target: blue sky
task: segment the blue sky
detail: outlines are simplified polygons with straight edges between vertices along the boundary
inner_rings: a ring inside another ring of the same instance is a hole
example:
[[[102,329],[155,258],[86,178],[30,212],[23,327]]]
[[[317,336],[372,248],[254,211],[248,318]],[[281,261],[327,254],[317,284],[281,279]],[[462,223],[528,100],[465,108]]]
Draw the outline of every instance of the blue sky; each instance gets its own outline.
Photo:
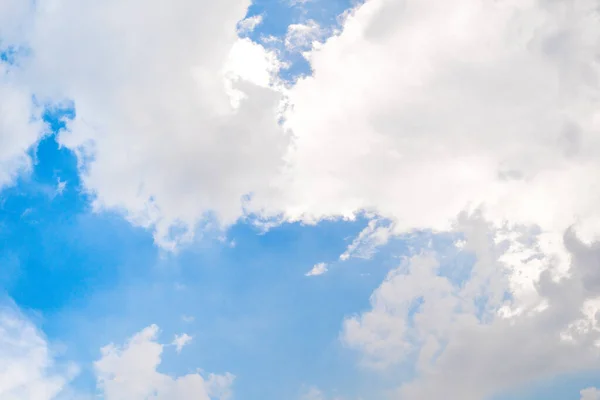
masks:
[[[93,213],[79,182],[75,157],[68,150],[58,148],[52,131],[33,151],[36,164],[31,174],[3,192],[3,289],[26,313],[31,313],[50,340],[65,345],[65,358],[82,362],[84,370],[74,384],[84,390],[94,390],[94,380],[85,365],[96,359],[100,347],[112,341],[121,341],[143,327],[155,323],[162,327],[162,335],[167,338],[181,331],[193,334],[194,340],[180,357],[167,354],[162,368],[169,373],[182,374],[200,364],[209,371],[231,370],[237,377],[235,390],[247,399],[293,397],[310,384],[330,384],[333,391],[350,395],[368,389],[369,377],[361,381],[352,365],[353,357],[337,341],[340,322],[344,316],[368,307],[368,297],[394,262],[381,256],[370,262],[350,262],[318,280],[309,279],[304,275],[312,265],[323,260],[336,260],[348,243],[366,224],[365,220],[324,222],[316,226],[287,224],[264,233],[247,223],[236,224],[227,231],[227,241],[210,238],[202,239],[175,255],[162,252],[154,245],[151,234],[143,229],[133,227],[114,212]],[[55,115],[48,113],[48,121],[55,130],[60,128]],[[68,182],[62,193],[56,193],[58,180]],[[348,376],[353,376],[354,384],[349,385]]]
[[[597,293],[587,282],[595,282],[597,242],[594,208],[571,199],[597,199],[580,176],[593,176],[598,168],[576,150],[598,131],[591,121],[595,99],[578,90],[577,67],[590,64],[588,48],[571,38],[575,50],[564,57],[564,93],[585,105],[571,112],[575,131],[558,150],[546,148],[551,139],[537,136],[568,112],[542,99],[553,94],[520,95],[516,87],[554,82],[551,36],[566,23],[533,5],[515,9],[529,27],[542,21],[534,51],[520,45],[519,25],[502,10],[478,8],[478,0],[455,6],[465,13],[391,1],[310,0],[306,1],[255,0],[248,6],[240,0],[198,7],[204,23],[188,20],[186,0],[179,0],[164,20],[160,1],[145,5],[107,0],[89,13],[69,0],[61,0],[56,12],[67,19],[56,22],[51,8],[0,0],[0,10],[13,19],[0,19],[0,145],[0,168],[13,178],[0,183],[0,288],[5,306],[23,313],[17,318],[34,327],[51,362],[34,366],[45,373],[15,387],[0,385],[0,399],[124,399],[140,386],[161,398],[228,399],[210,390],[210,374],[234,374],[230,398],[241,400],[322,400],[437,399],[600,399],[598,334]],[[241,107],[223,113],[221,99],[227,99],[220,67],[211,61],[223,55],[238,37],[211,38],[220,22],[262,16],[255,28],[245,33],[261,50],[240,63],[249,71],[234,71],[237,80],[248,80]],[[149,367],[144,352],[134,353],[135,334],[156,324],[160,335],[141,344],[164,345],[161,364],[129,386],[127,371]],[[0,320],[0,377],[18,363],[15,343],[26,343],[26,328],[14,338]],[[202,376],[206,385],[187,393],[166,387],[162,376]],[[68,363],[77,364],[78,372],[66,378],[59,392],[33,390]],[[444,21],[454,18],[472,29],[485,31],[482,43]],[[104,382],[101,361],[117,353],[125,370],[110,365]],[[183,332],[192,338],[179,352],[171,341]],[[307,41],[289,45],[293,25]],[[271,103],[287,105],[284,124]],[[600,34],[590,28],[581,35],[600,43]],[[179,80],[178,74],[194,70],[194,81]],[[564,233],[583,220],[574,240]],[[583,5],[572,14],[587,24]],[[183,225],[193,236],[170,234]],[[355,6],[357,12],[346,21],[339,17]],[[321,262],[325,268],[312,276],[308,272]],[[13,58],[10,48],[29,49]],[[168,31],[157,36],[152,22]],[[483,56],[462,56],[466,48]],[[549,181],[570,189],[556,191]],[[272,82],[260,81],[267,72]]]
[[[2,193],[2,288],[35,321],[51,341],[61,345],[61,358],[80,361],[83,371],[72,385],[84,391],[94,391],[95,384],[90,364],[98,357],[99,348],[108,343],[122,341],[138,330],[153,323],[162,327],[161,337],[168,338],[183,331],[193,335],[194,340],[182,355],[166,354],[161,368],[166,372],[180,375],[194,369],[197,363],[210,371],[230,371],[236,374],[236,390],[243,399],[296,397],[309,385],[325,383],[332,392],[349,395],[369,390],[371,376],[360,380],[353,363],[354,357],[337,342],[340,322],[345,316],[368,306],[368,297],[394,263],[389,257],[337,266],[335,261],[366,224],[366,220],[324,222],[317,225],[285,224],[267,232],[242,221],[227,229],[225,241],[211,233],[173,255],[155,247],[150,231],[132,226],[117,213],[93,211],[79,179],[76,158],[72,152],[58,146],[56,136],[65,125],[60,119],[74,117],[74,110],[49,109],[44,117],[49,127],[47,134],[31,151],[35,164],[32,171]],[[333,261],[331,273],[321,279],[309,279],[304,275],[313,265],[324,260]],[[63,190],[58,192],[58,182],[67,182]],[[353,376],[354,384],[349,385],[348,376]]]

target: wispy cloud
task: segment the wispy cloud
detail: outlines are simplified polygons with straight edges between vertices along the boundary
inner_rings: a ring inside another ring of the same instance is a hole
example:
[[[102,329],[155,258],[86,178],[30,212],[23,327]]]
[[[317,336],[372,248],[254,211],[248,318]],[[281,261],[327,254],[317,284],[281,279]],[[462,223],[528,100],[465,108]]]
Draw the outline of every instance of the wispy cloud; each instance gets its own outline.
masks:
[[[318,276],[323,274],[327,272],[328,271],[327,264],[323,262],[322,262],[315,264],[311,270],[304,275],[307,276]]]
[[[255,15],[244,19],[238,23],[238,27],[237,30],[239,35],[246,35],[252,32],[257,26],[261,24],[263,20],[263,16],[259,14],[260,15]]]
[[[172,343],[176,348],[176,353],[180,353],[184,346],[185,346],[191,342],[193,338],[189,335],[185,333],[184,333],[180,335],[175,335],[175,337]]]

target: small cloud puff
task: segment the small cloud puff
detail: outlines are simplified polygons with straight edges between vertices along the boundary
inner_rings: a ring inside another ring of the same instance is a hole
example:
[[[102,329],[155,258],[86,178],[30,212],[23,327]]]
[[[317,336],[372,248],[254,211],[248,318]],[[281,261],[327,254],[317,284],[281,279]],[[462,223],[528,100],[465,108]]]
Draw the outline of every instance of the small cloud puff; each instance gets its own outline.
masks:
[[[328,271],[327,264],[323,262],[320,263],[316,264],[315,264],[311,270],[304,275],[307,276],[318,276],[323,274],[327,272]]]
[[[192,336],[189,335],[185,333],[184,333],[180,335],[175,335],[175,337],[172,343],[170,343],[176,347],[176,353],[180,353],[183,347],[188,344],[192,341]]]
[[[238,35],[246,35],[252,32],[257,26],[261,24],[263,20],[263,16],[259,14],[260,15],[255,15],[244,19],[239,22],[237,30]]]
[[[67,182],[66,181],[62,181],[59,177],[57,181],[56,191],[56,195],[59,196],[63,194],[66,188],[67,184]]]
[[[195,317],[193,316],[183,315],[181,318],[183,322],[190,323],[194,321],[195,319]]]

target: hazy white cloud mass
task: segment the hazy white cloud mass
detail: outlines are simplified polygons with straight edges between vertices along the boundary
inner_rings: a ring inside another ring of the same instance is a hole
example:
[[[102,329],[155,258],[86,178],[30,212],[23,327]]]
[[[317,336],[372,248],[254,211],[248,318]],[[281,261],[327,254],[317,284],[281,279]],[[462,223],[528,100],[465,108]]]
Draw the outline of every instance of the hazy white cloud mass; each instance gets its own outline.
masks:
[[[45,133],[33,95],[41,102],[69,101],[76,107],[76,116],[58,140],[77,154],[85,189],[93,194],[95,208],[119,210],[133,223],[152,229],[157,244],[171,250],[192,239],[199,226],[211,221],[223,228],[252,213],[269,225],[289,221],[315,222],[367,212],[375,218],[339,258],[368,257],[393,236],[417,230],[448,231],[466,235],[460,249],[478,257],[461,284],[439,273],[445,261],[439,254],[417,253],[392,272],[371,297],[371,308],[344,321],[340,339],[361,353],[364,366],[387,370],[416,357],[417,379],[397,384],[403,399],[445,398],[480,399],[538,379],[597,368],[599,360],[600,252],[600,14],[597,0],[368,0],[345,15],[340,31],[325,39],[315,22],[290,27],[286,44],[304,50],[313,72],[292,84],[283,84],[276,75],[282,66],[277,54],[248,39],[239,39],[236,26],[253,30],[261,20],[244,20],[249,0],[198,1],[118,0],[39,0],[35,4],[13,0],[0,0],[0,50],[20,49],[17,63],[0,62],[0,186],[9,184],[32,163],[26,152]],[[164,398],[189,398],[192,389],[198,398],[211,398],[211,381],[196,374],[176,379],[156,372],[163,346],[155,342],[156,328],[149,327],[121,348],[108,346],[96,366],[107,399],[142,398],[154,389]],[[593,389],[584,389],[582,399],[593,398]],[[318,264],[309,276],[327,271]]]

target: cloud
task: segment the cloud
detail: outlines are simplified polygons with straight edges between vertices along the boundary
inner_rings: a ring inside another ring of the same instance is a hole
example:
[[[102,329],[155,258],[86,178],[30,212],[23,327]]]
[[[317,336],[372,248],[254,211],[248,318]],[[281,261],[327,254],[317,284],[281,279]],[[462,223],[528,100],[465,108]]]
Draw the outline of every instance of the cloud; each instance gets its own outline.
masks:
[[[67,186],[67,181],[63,181],[59,178],[58,178],[56,187],[55,191],[55,195],[60,196],[63,194]]]
[[[0,43],[0,51],[5,51],[17,45],[29,27],[30,19],[32,12],[33,3],[16,0],[4,0],[0,5],[0,36],[2,39],[2,43]]]
[[[28,161],[22,152],[37,140],[41,127],[29,123],[31,93],[45,101],[73,100],[77,113],[59,142],[78,153],[85,188],[95,195],[95,207],[121,210],[133,223],[153,229],[158,244],[169,249],[191,238],[198,223],[215,218],[223,227],[250,213],[287,220],[313,222],[332,217],[352,218],[364,209],[393,221],[395,234],[417,229],[449,230],[459,212],[482,205],[487,218],[499,225],[505,222],[536,226],[557,236],[573,223],[587,241],[597,236],[600,217],[595,206],[600,196],[593,183],[598,180],[598,126],[596,49],[600,37],[593,0],[577,0],[566,13],[567,3],[531,1],[491,3],[480,0],[464,0],[441,7],[434,1],[367,1],[345,15],[342,29],[308,54],[314,74],[285,89],[275,81],[281,62],[260,45],[238,37],[234,27],[246,15],[248,0],[206,1],[176,0],[166,13],[160,1],[37,2],[34,10],[8,1],[10,22],[1,34],[29,50],[20,67],[5,79],[13,94],[1,97],[6,104],[21,104],[15,124],[28,132],[12,136],[4,171],[5,181]],[[288,42],[303,45],[313,41],[317,26],[311,22],[289,27]]]
[[[327,30],[323,29],[315,20],[309,20],[304,23],[298,24],[292,24],[288,26],[287,32],[284,41],[284,45],[288,51],[301,51],[299,52],[310,50],[313,48],[314,44],[319,42],[325,38],[327,34]]]
[[[322,391],[315,387],[310,387],[302,396],[301,394],[300,400],[325,400],[325,396]]]
[[[14,67],[0,59],[0,189],[13,183],[18,174],[30,169],[32,163],[27,151],[34,145],[44,132],[45,127],[40,116],[40,109],[33,104],[29,93],[26,89],[13,82]],[[4,50],[0,41],[0,57]]]
[[[590,244],[600,237],[598,171],[600,67],[597,61],[600,38],[597,3],[587,0],[570,2],[461,0],[457,2],[370,0],[348,13],[341,31],[307,55],[314,74],[300,79],[289,91],[285,125],[294,135],[281,190],[270,198],[255,197],[267,204],[263,209],[282,210],[286,218],[310,223],[334,217],[353,218],[363,210],[391,223],[376,236],[373,221],[342,257],[350,257],[355,249],[365,248],[368,254],[391,237],[422,229],[433,233],[451,231],[471,237],[465,251],[477,255],[474,269],[459,263],[447,265],[443,254],[414,259],[391,274],[371,298],[372,310],[345,320],[341,340],[361,353],[364,365],[388,371],[417,359],[418,380],[407,382],[397,373],[402,399],[450,397],[478,399],[536,379],[593,368],[598,362],[597,333],[593,316],[597,307],[595,277],[581,257],[587,250],[573,251],[573,242]],[[447,270],[466,271],[466,282],[455,282]],[[477,215],[476,223],[463,215]]]
[[[566,228],[577,222],[577,231],[591,238],[599,232],[597,204],[600,194],[593,184],[598,178],[598,123],[597,90],[598,66],[595,61],[600,37],[593,0],[569,2],[512,1],[491,3],[479,0],[463,0],[442,6],[437,1],[393,1],[370,0],[347,15],[341,31],[309,54],[313,75],[301,79],[289,90],[285,125],[294,135],[280,191],[269,197],[255,196],[264,202],[263,209],[281,212],[289,219],[311,222],[334,216],[351,218],[363,209],[392,220],[397,234],[417,229],[451,230],[458,213],[482,206],[486,217],[499,226],[506,222],[538,227],[559,237]]]
[[[340,260],[345,261],[352,257],[367,259],[371,258],[379,247],[385,245],[393,234],[393,224],[386,224],[381,221],[376,219],[372,219],[347,248],[345,252],[340,255]]]
[[[252,32],[256,27],[262,23],[263,19],[263,15],[256,15],[249,17],[242,20],[238,23],[238,35],[246,35]]]
[[[581,400],[599,400],[600,398],[600,392],[598,389],[594,388],[588,388],[584,389],[580,392],[581,396]]]
[[[194,321],[195,319],[195,317],[194,316],[182,315],[181,319],[182,319],[183,322],[190,323]]]
[[[329,399],[334,400],[344,400],[344,398],[338,396],[332,397],[326,396],[324,392],[318,388],[313,386],[311,387],[310,387],[300,396],[299,400],[325,400]],[[357,399],[360,400],[362,399]]]
[[[300,6],[313,1],[315,0],[289,0],[289,4],[292,6]]]
[[[1,42],[28,49],[18,67],[3,61],[0,82],[0,115],[0,185],[8,183],[30,163],[26,153],[44,131],[31,95],[43,101],[72,99],[77,115],[58,140],[78,154],[84,187],[95,196],[95,209],[118,209],[133,223],[153,230],[157,244],[172,249],[192,237],[197,225],[208,219],[223,227],[252,212],[268,225],[287,221],[315,222],[336,217],[351,219],[363,211],[390,222],[390,228],[369,226],[342,258],[369,253],[393,236],[416,230],[463,232],[468,238],[464,251],[476,253],[477,260],[465,284],[458,284],[442,274],[439,256],[419,257],[392,273],[372,297],[372,310],[345,321],[343,341],[362,352],[368,366],[390,367],[417,353],[419,378],[400,390],[409,398],[457,397],[474,399],[537,377],[589,368],[597,359],[595,319],[598,277],[592,266],[600,236],[599,83],[600,28],[596,0],[554,1],[522,0],[502,1],[369,0],[346,14],[342,30],[306,54],[314,73],[287,88],[277,82],[276,73],[281,66],[275,55],[256,43],[238,37],[235,26],[246,14],[249,0],[206,1],[176,0],[166,8],[161,0],[95,1],[60,0],[36,2],[35,11],[14,0],[1,3]],[[152,351],[142,354],[154,369],[162,350],[150,329],[122,349],[108,348],[106,360],[120,359],[138,342]],[[289,43],[308,47],[318,29],[307,24],[290,28]],[[150,387],[179,387],[176,380],[149,369],[138,377],[150,377]],[[101,384],[118,389],[121,383],[105,378]],[[459,215],[480,210],[475,222]],[[121,390],[143,390],[137,383]]]
[[[175,337],[172,343],[176,348],[177,353],[180,353],[184,346],[188,344],[192,341],[193,338],[185,333],[184,333],[180,335],[175,335]]]
[[[250,0],[202,1],[176,0],[166,10],[162,1],[91,1],[59,0],[35,2],[34,9],[23,10],[14,0],[9,2],[16,11],[6,19],[14,19],[10,31],[3,27],[1,38],[10,37],[18,47],[27,49],[20,66],[8,75],[0,73],[2,115],[0,127],[0,170],[3,183],[28,163],[23,151],[36,142],[41,130],[39,122],[31,122],[33,94],[42,103],[72,101],[76,110],[75,117],[59,137],[60,144],[77,153],[84,188],[93,195],[95,209],[115,209],[121,211],[132,223],[152,229],[157,243],[166,248],[175,248],[179,242],[191,239],[198,223],[209,220],[225,227],[244,214],[244,199],[256,191],[269,192],[272,178],[283,164],[283,154],[289,139],[278,123],[281,94],[268,86],[278,67],[276,58],[261,46],[238,37],[234,26],[246,15]]]
[[[21,58],[22,50],[19,45],[29,25],[32,12],[32,3],[15,0],[4,0],[0,5],[0,189],[13,183],[18,174],[29,170],[31,166],[31,160],[27,152],[39,139],[44,134],[45,126],[41,118],[41,108],[32,101],[30,89],[28,83],[19,80],[19,62]]]
[[[311,270],[304,275],[309,277],[313,276],[318,276],[323,274],[327,272],[328,271],[327,264],[323,262],[322,262],[315,264]]]
[[[573,223],[589,240],[597,234],[600,218],[595,206],[600,194],[592,189],[600,169],[597,164],[596,52],[599,35],[592,0],[575,1],[567,19],[564,2],[512,1],[491,4],[481,0],[465,0],[442,7],[433,0],[397,2],[370,0],[346,14],[342,29],[308,54],[313,74],[285,90],[274,78],[281,65],[274,54],[247,39],[239,39],[233,27],[245,17],[248,1],[196,2],[177,0],[166,14],[158,1],[83,3],[72,0],[60,0],[52,3],[40,2],[33,13],[16,13],[31,29],[12,36],[32,50],[21,71],[11,79],[28,95],[33,91],[40,99],[72,99],[78,113],[59,141],[79,155],[84,186],[95,195],[95,207],[121,210],[133,223],[153,229],[157,243],[170,249],[191,238],[199,222],[215,217],[223,227],[252,212],[264,217],[313,222],[332,217],[352,218],[364,209],[393,221],[395,234],[417,229],[449,230],[459,212],[482,205],[487,218],[499,225],[505,222],[536,226],[557,236]],[[316,25],[290,26],[289,43],[312,42]],[[27,145],[36,141],[30,134]]]
[[[52,400],[59,394],[68,392],[68,384],[78,371],[77,367],[73,364],[64,364],[57,362],[46,338],[15,306],[5,305],[0,308],[0,398],[8,400],[28,399],[45,400]]]
[[[595,261],[600,253],[600,244],[586,246],[569,230],[563,240],[572,260],[570,275],[559,280],[553,279],[549,264],[554,261],[540,253],[525,258],[529,248],[535,248],[540,234],[525,231],[517,238],[506,237],[478,217],[462,219],[462,230],[468,232],[464,251],[474,253],[477,260],[463,279],[445,275],[440,267],[453,260],[426,253],[412,257],[391,273],[371,296],[371,310],[346,319],[341,338],[346,345],[356,349],[362,354],[365,366],[393,371],[397,367],[416,360],[416,378],[412,380],[398,376],[399,396],[406,400],[445,397],[477,400],[491,396],[538,379],[550,379],[560,374],[594,370],[600,357],[600,325],[597,316],[600,306],[600,287],[592,285],[598,275]],[[532,288],[522,287],[528,280],[520,281],[511,274],[515,268],[536,269],[540,263],[547,267]],[[519,258],[521,267],[507,261]]]
[[[146,399],[150,397],[158,399],[196,399],[200,400],[227,399],[230,395],[230,388],[234,379],[232,374],[218,375],[210,374],[207,379],[198,373],[177,377],[173,377],[156,371],[161,362],[161,356],[164,346],[156,341],[159,331],[157,325],[151,325],[129,338],[123,347],[112,344],[102,348],[102,357],[94,363],[98,386],[102,394],[106,400],[138,400]]]

